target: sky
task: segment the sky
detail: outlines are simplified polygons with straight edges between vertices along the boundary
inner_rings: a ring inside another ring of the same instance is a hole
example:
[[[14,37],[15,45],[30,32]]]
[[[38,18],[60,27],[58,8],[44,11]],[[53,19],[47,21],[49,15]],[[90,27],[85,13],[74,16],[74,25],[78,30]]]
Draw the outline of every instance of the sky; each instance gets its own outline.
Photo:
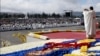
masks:
[[[49,13],[62,13],[66,10],[81,11],[85,8],[90,8],[88,7],[92,5],[93,6],[94,6],[95,11],[100,12],[100,0],[1,0],[1,12],[15,12],[30,13],[44,13],[42,12]]]

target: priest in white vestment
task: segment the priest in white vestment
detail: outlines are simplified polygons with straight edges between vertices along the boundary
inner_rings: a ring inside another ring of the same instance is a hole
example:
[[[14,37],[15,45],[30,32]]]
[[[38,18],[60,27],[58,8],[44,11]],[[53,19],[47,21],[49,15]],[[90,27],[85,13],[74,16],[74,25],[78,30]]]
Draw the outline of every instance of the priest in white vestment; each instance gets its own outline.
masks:
[[[92,39],[96,36],[96,21],[95,16],[96,18],[95,14],[95,10],[94,12],[93,7],[90,7],[90,10],[86,9],[85,8],[83,12],[84,18],[84,22],[85,26],[86,36],[87,38]]]

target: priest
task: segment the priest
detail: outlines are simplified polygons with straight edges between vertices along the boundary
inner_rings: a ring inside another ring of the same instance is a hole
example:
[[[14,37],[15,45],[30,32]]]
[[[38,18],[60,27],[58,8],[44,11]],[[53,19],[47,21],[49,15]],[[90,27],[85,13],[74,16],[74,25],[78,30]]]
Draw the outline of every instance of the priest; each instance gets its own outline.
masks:
[[[88,11],[88,9],[84,9],[83,13],[84,17],[84,22],[85,26],[86,36],[87,38],[92,39],[96,36],[96,19],[95,12],[92,6],[91,5]]]

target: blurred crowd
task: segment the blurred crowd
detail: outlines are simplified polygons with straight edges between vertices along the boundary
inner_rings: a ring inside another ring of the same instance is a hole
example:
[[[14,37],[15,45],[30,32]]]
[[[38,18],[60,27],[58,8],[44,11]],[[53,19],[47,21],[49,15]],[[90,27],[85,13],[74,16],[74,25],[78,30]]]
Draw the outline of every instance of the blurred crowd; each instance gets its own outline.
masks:
[[[76,25],[75,23],[77,23],[71,20],[73,19],[69,18],[37,18],[23,19],[17,19],[19,18],[15,19],[16,18],[13,19],[7,18],[5,19],[0,19],[0,31],[8,31],[21,30],[29,30],[33,29],[44,28],[57,27],[65,26]]]

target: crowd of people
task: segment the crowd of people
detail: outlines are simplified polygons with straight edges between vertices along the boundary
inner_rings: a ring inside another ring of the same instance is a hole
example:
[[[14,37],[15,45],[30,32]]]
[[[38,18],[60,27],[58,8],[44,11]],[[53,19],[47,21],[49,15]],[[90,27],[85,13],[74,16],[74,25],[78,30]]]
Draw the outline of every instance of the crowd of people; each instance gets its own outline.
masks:
[[[71,25],[75,25],[75,22],[71,20],[73,19],[71,18],[37,18],[23,19],[17,19],[19,18],[15,19],[16,18],[13,19],[8,18],[4,19],[1,19],[0,22],[0,31],[8,31],[21,30],[26,30],[30,29],[28,30],[33,29],[43,28],[54,27],[65,26],[69,26],[71,23]]]

